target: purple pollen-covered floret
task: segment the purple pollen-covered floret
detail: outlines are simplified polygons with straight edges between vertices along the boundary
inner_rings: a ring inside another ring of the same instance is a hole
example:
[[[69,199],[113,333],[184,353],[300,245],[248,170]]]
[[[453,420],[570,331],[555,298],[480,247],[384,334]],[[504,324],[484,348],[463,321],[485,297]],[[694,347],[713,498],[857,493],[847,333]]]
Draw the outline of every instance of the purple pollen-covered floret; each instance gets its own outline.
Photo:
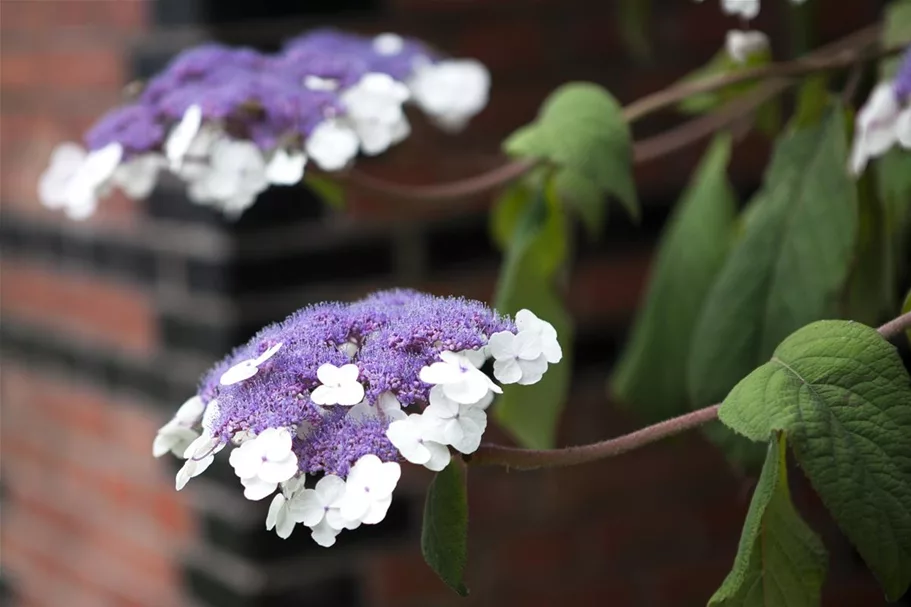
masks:
[[[295,438],[292,447],[297,456],[300,469],[307,474],[335,474],[345,479],[351,466],[364,455],[373,454],[383,461],[395,461],[399,459],[398,452],[386,436],[388,422],[378,419],[355,420],[351,418],[344,407],[335,407],[311,427],[304,438]]]
[[[911,99],[911,46],[909,46],[905,53],[897,73],[893,81],[893,89],[896,95],[901,102],[905,102]]]
[[[86,133],[85,140],[87,147],[91,150],[99,149],[111,143],[117,142],[121,144],[127,156],[151,151],[159,147],[164,137],[164,126],[158,121],[153,109],[143,105],[130,105],[115,109],[104,116]]]
[[[302,470],[337,473],[366,452],[394,459],[395,451],[385,438],[385,421],[358,421],[334,417],[349,410],[343,406],[318,407],[310,400],[310,392],[320,384],[316,371],[326,362],[339,367],[349,363],[357,365],[367,404],[376,405],[381,394],[391,392],[405,407],[427,403],[431,386],[420,380],[420,369],[440,360],[440,352],[483,348],[493,333],[516,330],[512,320],[500,315],[481,302],[457,298],[439,297],[408,290],[381,291],[352,304],[322,303],[302,309],[281,322],[266,327],[244,345],[236,349],[204,376],[198,393],[205,403],[217,397],[220,410],[211,431],[227,441],[240,431],[262,432],[265,428],[311,426],[311,432],[298,439]],[[220,377],[228,369],[243,361],[254,359],[281,342],[281,346],[273,356],[258,366],[258,372],[248,379],[225,387],[219,384]],[[334,439],[329,435],[337,436],[336,452],[327,447]],[[345,463],[341,454],[358,455]]]

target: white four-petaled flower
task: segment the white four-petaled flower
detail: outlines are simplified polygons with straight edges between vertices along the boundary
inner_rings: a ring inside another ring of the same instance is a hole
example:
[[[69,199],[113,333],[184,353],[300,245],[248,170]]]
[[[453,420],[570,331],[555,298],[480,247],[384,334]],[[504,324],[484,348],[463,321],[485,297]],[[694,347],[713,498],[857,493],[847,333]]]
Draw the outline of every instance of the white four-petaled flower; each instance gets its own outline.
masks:
[[[427,440],[451,446],[461,453],[470,454],[477,450],[482,436],[487,424],[487,418],[484,409],[474,403],[468,404],[459,403],[449,398],[440,386],[436,386],[430,390],[429,406],[422,413],[422,436]]]
[[[539,318],[532,312],[526,309],[522,309],[516,315],[515,322],[519,333],[526,332],[539,335],[542,351],[548,363],[554,364],[559,362],[562,358],[562,349],[557,338],[557,333],[554,327],[548,322]]]
[[[856,176],[863,172],[869,159],[880,156],[897,143],[911,149],[911,106],[903,110],[891,83],[885,82],[875,87],[866,103],[857,114],[854,139],[850,161],[850,169]]]
[[[251,500],[260,500],[275,491],[279,483],[287,481],[298,473],[298,460],[292,449],[292,437],[288,428],[268,428],[251,440],[245,442],[231,453],[229,461],[245,488],[244,495]]]
[[[297,511],[297,505],[304,487],[305,477],[302,473],[300,477],[294,477],[281,484],[281,491],[275,495],[271,503],[267,514],[266,525],[267,530],[275,529],[278,536],[283,539],[287,539],[293,531],[295,525],[300,521],[300,517]]]
[[[426,434],[427,420],[431,418],[434,425],[438,418],[433,417],[427,418],[419,414],[410,414],[407,418],[393,421],[388,428],[385,434],[406,460],[417,465],[422,465],[433,471],[440,471],[448,465],[451,459],[451,455],[446,445],[425,438]]]
[[[283,148],[279,148],[273,154],[266,167],[265,173],[269,183],[277,185],[294,185],[302,180],[307,159],[305,154],[299,151],[289,151]]]
[[[431,384],[441,385],[446,396],[459,403],[468,404],[474,404],[486,397],[490,391],[502,394],[502,389],[498,386],[485,374],[476,367],[476,357],[462,353],[445,351],[439,354],[442,361],[433,363],[421,369],[419,376],[422,381]]]
[[[307,139],[305,146],[308,157],[314,161],[320,169],[327,171],[336,171],[345,167],[357,154],[359,146],[359,140],[355,131],[341,120],[334,118],[330,118],[319,123],[312,131]]]
[[[549,365],[547,359],[543,352],[542,340],[540,334],[530,331],[521,331],[517,334],[506,331],[493,334],[490,338],[488,344],[489,350],[494,359],[494,376],[504,384],[518,383],[524,385],[538,383]]]
[[[484,108],[488,100],[490,84],[490,73],[484,65],[474,60],[445,60],[435,63],[424,62],[416,67],[415,74],[409,83],[415,102],[443,128],[451,130],[458,130],[464,127],[467,121]]]
[[[352,406],[361,402],[365,394],[363,385],[358,380],[360,370],[355,364],[348,364],[338,367],[330,363],[324,363],[317,370],[317,376],[322,385],[316,387],[310,395],[313,402],[319,405],[337,405]]]
[[[727,32],[725,45],[728,55],[737,63],[745,63],[749,57],[767,50],[769,46],[769,41],[766,35],[760,31],[743,31],[734,29]]]
[[[410,96],[408,88],[385,73],[368,73],[355,85],[344,92],[340,98],[348,110],[348,117],[352,122],[360,142],[361,150],[368,155],[374,155],[384,152],[390,146],[403,140],[410,132],[410,127],[401,106]]]
[[[181,166],[193,143],[202,125],[202,113],[200,105],[194,104],[186,109],[180,121],[173,127],[166,140],[164,146],[165,155],[173,169]]]
[[[376,524],[383,519],[391,503],[393,493],[401,474],[400,464],[393,462],[382,462],[376,455],[368,454],[361,457],[351,468],[346,480],[345,494],[338,501],[339,512],[342,522],[353,523]]]
[[[229,386],[253,377],[259,371],[259,366],[265,363],[281,349],[283,343],[279,342],[270,347],[262,354],[254,359],[247,359],[239,362],[224,372],[220,378],[219,383],[223,386]]]
[[[205,431],[187,447],[183,455],[187,460],[176,476],[176,489],[181,490],[187,483],[189,479],[197,476],[206,470],[213,463],[215,455],[224,448],[225,443]]]
[[[170,421],[159,429],[153,443],[153,457],[160,457],[169,451],[178,457],[182,456],[189,446],[199,435],[193,428],[200,420],[206,407],[198,396],[193,396],[181,406]]]
[[[320,546],[327,547],[334,545],[336,536],[345,528],[352,528],[358,525],[349,525],[341,519],[338,507],[339,501],[344,497],[346,490],[346,481],[335,475],[325,475],[316,485],[314,489],[304,489],[292,507],[295,519],[311,528],[311,536]]]

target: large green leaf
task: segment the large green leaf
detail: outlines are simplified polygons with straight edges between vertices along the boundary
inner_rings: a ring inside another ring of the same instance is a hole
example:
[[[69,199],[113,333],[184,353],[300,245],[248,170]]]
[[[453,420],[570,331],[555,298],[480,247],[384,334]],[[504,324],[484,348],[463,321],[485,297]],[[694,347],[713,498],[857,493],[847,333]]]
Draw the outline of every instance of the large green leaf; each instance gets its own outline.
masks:
[[[899,598],[911,582],[911,381],[895,348],[870,327],[852,321],[819,321],[803,328],[788,337],[775,350],[771,360],[742,380],[725,399],[718,414],[722,422],[754,441],[765,441],[776,431],[785,431],[798,461],[837,523],[856,547],[892,600]]]
[[[564,169],[569,169],[578,177],[586,179],[601,192],[617,197],[633,218],[638,218],[639,210],[632,173],[632,155],[631,134],[619,104],[605,89],[593,83],[573,82],[561,86],[551,94],[542,106],[536,120],[513,133],[502,145],[511,156],[544,160]]]
[[[911,190],[911,152],[895,147],[879,158],[875,160],[874,165],[877,189],[883,208],[885,227],[885,237],[891,244],[892,250],[893,270],[898,276],[908,269],[908,247],[911,243]]]
[[[731,138],[725,135],[717,138],[707,152],[668,223],[657,254],[643,307],[636,320],[631,336],[612,378],[612,390],[621,401],[629,403],[648,420],[662,420],[689,409],[686,393],[686,364],[693,331],[705,298],[722,264],[731,243],[735,212],[735,196],[726,175],[731,149]]]
[[[895,0],[890,3],[885,12],[885,24],[882,37],[884,46],[888,46],[911,43],[911,0]],[[891,79],[898,70],[902,57],[892,57],[881,61],[881,79]]]
[[[859,216],[856,249],[851,271],[844,298],[844,317],[871,325],[879,324],[883,320],[892,316],[897,298],[895,274],[895,253],[893,245],[893,236],[887,222],[885,206],[876,192],[872,174],[867,172],[858,181]]]
[[[437,474],[429,487],[425,503],[421,541],[421,548],[425,561],[439,575],[442,580],[460,595],[467,596],[468,590],[463,581],[464,570],[467,562],[467,537],[468,513],[467,492],[463,464],[459,461],[454,461]]]
[[[855,185],[846,172],[847,144],[842,111],[836,110],[817,127],[797,131],[783,138],[777,145],[761,191],[750,205],[749,220],[744,222],[742,235],[732,250],[708,296],[694,333],[688,368],[688,389],[694,407],[719,402],[740,379],[768,358],[775,346],[788,334],[807,323],[833,314],[850,266],[856,236],[857,198]]]
[[[565,356],[560,363],[550,366],[541,381],[533,386],[507,385],[496,407],[497,419],[522,445],[533,448],[553,447],[558,418],[565,399],[570,377],[572,333],[571,319],[555,289],[556,276],[566,257],[567,228],[562,208],[541,191],[537,194],[519,219],[502,267],[495,297],[495,306],[500,312],[512,314],[525,307],[555,327]]]
[[[786,440],[783,434],[770,442],[764,466],[750,505],[732,570],[709,602],[709,607],[764,607],[774,605],[793,607],[818,607],[820,600],[820,590],[824,579],[827,562],[826,552],[820,540],[799,516],[791,502],[787,479],[786,456]]]

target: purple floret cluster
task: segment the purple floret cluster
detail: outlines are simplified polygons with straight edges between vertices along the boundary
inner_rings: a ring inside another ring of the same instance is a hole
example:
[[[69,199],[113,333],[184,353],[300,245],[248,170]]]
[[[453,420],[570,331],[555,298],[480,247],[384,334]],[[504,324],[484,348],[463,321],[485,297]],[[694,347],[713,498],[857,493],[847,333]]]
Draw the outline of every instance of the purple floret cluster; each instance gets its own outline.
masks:
[[[909,46],[905,53],[898,70],[893,81],[893,88],[898,99],[902,102],[911,100],[911,46]]]
[[[290,40],[278,54],[265,54],[249,48],[234,48],[218,44],[207,44],[182,52],[159,74],[149,81],[134,104],[113,110],[92,127],[84,139],[92,151],[114,142],[122,143],[127,157],[161,149],[168,128],[182,117],[190,106],[198,104],[205,119],[224,123],[226,130],[235,137],[252,139],[263,151],[282,143],[307,137],[322,120],[346,114],[339,95],[369,72],[387,74],[400,81],[406,81],[421,62],[430,63],[436,56],[425,44],[415,40],[405,40],[395,54],[385,55],[377,51],[373,39],[330,29],[320,29]],[[330,80],[338,86],[335,90],[315,90],[304,85],[306,78],[314,76]]]
[[[248,431],[258,434],[268,428],[293,427],[304,428],[293,441],[301,471],[345,475],[349,466],[364,454],[373,453],[385,461],[397,460],[397,452],[384,433],[388,424],[380,416],[361,420],[346,416],[347,407],[319,407],[310,400],[310,392],[319,385],[317,370],[323,363],[356,365],[360,372],[358,380],[364,386],[366,404],[376,407],[381,394],[389,392],[405,407],[420,408],[427,404],[431,385],[419,380],[420,369],[438,361],[440,352],[474,350],[484,347],[492,334],[502,331],[516,332],[515,323],[479,302],[465,299],[438,297],[409,290],[382,291],[350,304],[324,303],[310,306],[263,330],[216,365],[202,380],[199,395],[205,403],[217,398],[219,413],[212,424],[212,434],[228,442],[239,432]],[[225,387],[218,382],[224,372],[241,361],[255,358],[280,342],[283,346],[248,380]]]

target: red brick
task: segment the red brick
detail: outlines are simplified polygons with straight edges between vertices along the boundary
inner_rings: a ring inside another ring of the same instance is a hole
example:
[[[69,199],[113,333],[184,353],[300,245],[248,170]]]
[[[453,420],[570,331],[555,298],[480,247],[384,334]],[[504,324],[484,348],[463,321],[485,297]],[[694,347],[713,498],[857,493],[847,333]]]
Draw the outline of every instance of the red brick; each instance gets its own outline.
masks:
[[[150,353],[156,345],[156,327],[154,314],[148,295],[136,289],[87,275],[67,274],[24,263],[5,260],[0,264],[0,288],[3,294],[0,311],[24,320],[68,332],[141,353]]]

